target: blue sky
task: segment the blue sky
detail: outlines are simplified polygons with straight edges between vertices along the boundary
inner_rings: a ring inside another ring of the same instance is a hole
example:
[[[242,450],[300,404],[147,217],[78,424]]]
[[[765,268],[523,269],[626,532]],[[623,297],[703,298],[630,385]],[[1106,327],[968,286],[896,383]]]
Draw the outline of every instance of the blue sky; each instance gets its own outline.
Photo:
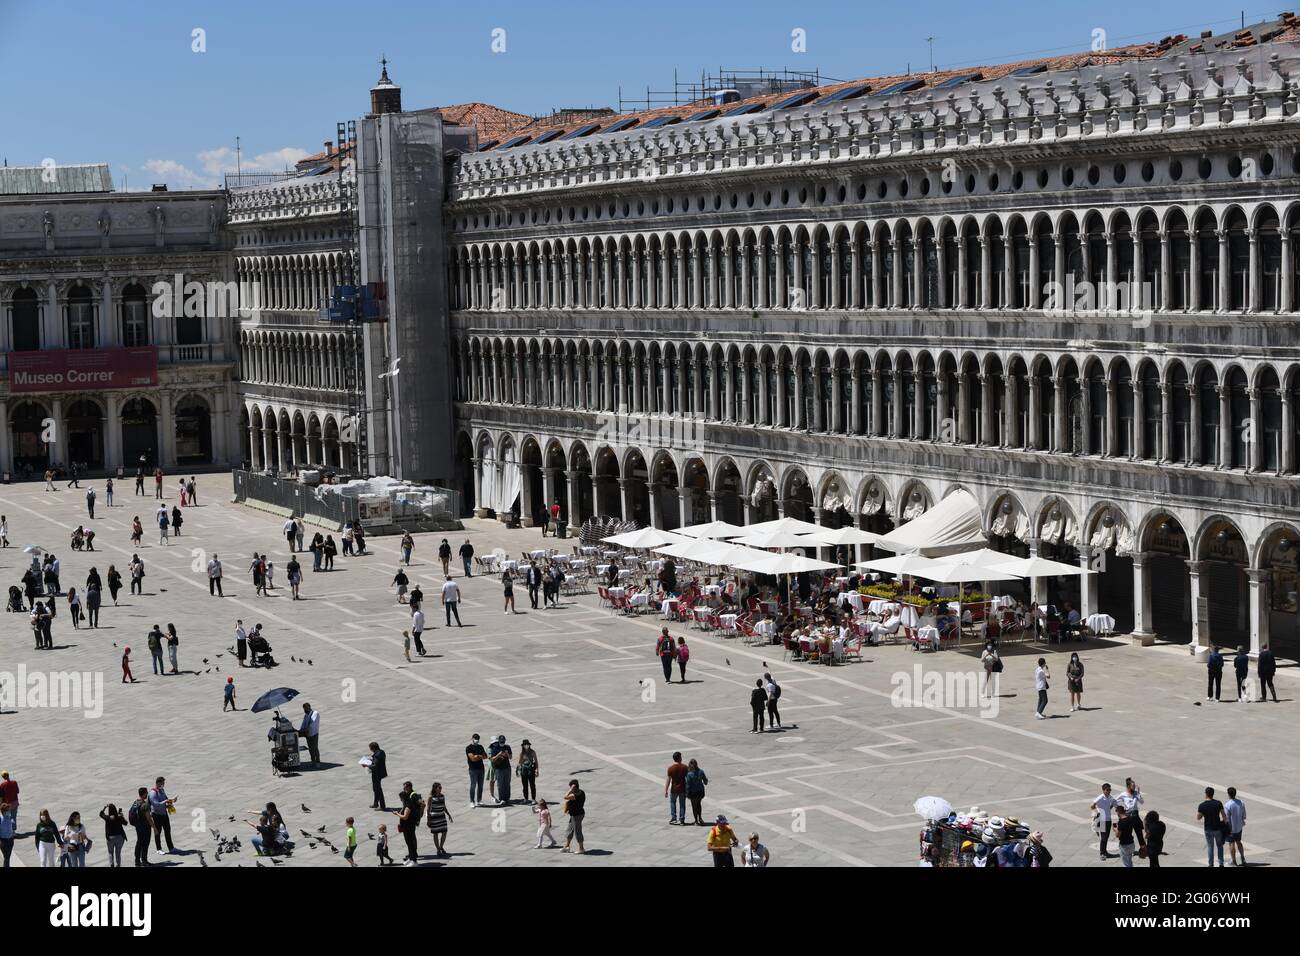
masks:
[[[477,100],[535,115],[563,106],[616,106],[620,84],[626,95],[671,86],[674,68],[691,77],[708,67],[818,70],[839,79],[929,67],[926,37],[934,34],[934,60],[939,69],[1087,49],[1094,29],[1104,29],[1111,47],[1176,32],[1223,31],[1239,23],[1241,8],[1196,0],[1129,2],[1095,0],[1087,4],[922,0],[906,3],[745,0],[626,2],[442,2],[230,0],[204,4],[173,0],[0,0],[0,90],[4,90],[0,153],[11,164],[110,162],[118,188],[125,179],[133,190],[164,181],[174,188],[215,185],[234,164],[234,138],[240,136],[245,168],[280,169],[333,137],[335,122],[363,114],[384,53],[409,109]],[[1247,24],[1277,15],[1274,8],[1245,8]],[[807,52],[792,52],[792,30],[804,30]],[[505,52],[493,53],[493,30],[504,30]],[[195,29],[204,30],[206,52],[193,52]]]

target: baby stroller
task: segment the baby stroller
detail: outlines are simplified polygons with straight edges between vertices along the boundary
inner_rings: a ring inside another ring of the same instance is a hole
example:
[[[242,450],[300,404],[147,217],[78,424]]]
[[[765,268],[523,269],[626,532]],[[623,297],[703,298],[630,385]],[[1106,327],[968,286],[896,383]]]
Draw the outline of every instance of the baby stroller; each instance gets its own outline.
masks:
[[[271,667],[278,666],[271,653],[272,647],[266,639],[258,633],[248,639],[249,647],[252,656],[253,666]]]
[[[6,612],[22,613],[25,611],[24,600],[24,593],[20,587],[15,585],[8,588],[8,602],[6,608]]]

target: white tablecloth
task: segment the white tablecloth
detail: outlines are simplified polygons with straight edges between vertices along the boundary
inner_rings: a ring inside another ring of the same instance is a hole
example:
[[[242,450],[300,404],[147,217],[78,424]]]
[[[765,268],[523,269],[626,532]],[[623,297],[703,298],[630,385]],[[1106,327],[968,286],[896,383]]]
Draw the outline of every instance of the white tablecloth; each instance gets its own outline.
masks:
[[[941,642],[940,633],[936,627],[932,626],[926,626],[919,629],[917,633],[919,639],[923,641],[928,641],[936,647],[939,647]]]
[[[1115,621],[1112,616],[1100,613],[1089,616],[1086,620],[1087,627],[1095,633],[1112,633],[1115,627]]]
[[[649,596],[647,592],[642,591],[632,595],[629,599],[629,605],[633,607],[643,607],[648,606]]]
[[[588,563],[586,559],[577,558],[571,559],[565,558],[571,569],[576,570],[580,570],[585,569]]]
[[[490,569],[494,567],[499,559],[499,556],[495,554],[489,553],[481,556],[482,563]]]
[[[736,614],[724,614],[719,615],[719,619],[724,628],[729,629],[734,629],[738,615]]]
[[[757,621],[753,626],[755,633],[769,640],[775,635],[775,623],[769,619]]]
[[[723,586],[716,584],[705,585],[702,589],[703,592],[712,596],[720,596],[723,590]]]
[[[694,621],[698,623],[705,623],[714,610],[708,606],[698,606],[692,609],[692,616]]]
[[[551,558],[552,561],[562,564],[569,564],[571,559],[570,555],[562,553],[555,553]]]
[[[917,627],[920,621],[920,615],[917,609],[914,605],[906,604],[902,604],[898,615],[903,625],[910,627]]]
[[[854,591],[844,591],[839,594],[838,598],[838,602],[841,607],[846,606],[850,606],[856,611],[861,611],[863,608],[863,601],[861,593]]]
[[[1000,596],[996,596],[991,599],[991,604],[994,609],[1000,609],[1004,607],[1009,607],[1014,606],[1016,602],[1015,598],[1009,595],[1004,595]]]
[[[849,579],[847,576],[835,577],[835,584],[843,591],[848,585]]]
[[[898,603],[884,599],[877,598],[870,601],[867,607],[867,612],[871,614],[883,615],[886,610],[897,610],[899,607]]]
[[[656,574],[663,570],[664,560],[662,559],[654,559],[646,561],[645,565],[645,570],[649,573]]]
[[[535,559],[541,559],[549,556],[550,552],[548,549],[536,549],[529,552],[531,557]]]
[[[580,549],[581,553],[585,555],[596,555],[600,553],[600,548],[593,546],[581,546]]]
[[[513,559],[507,559],[501,562],[502,569],[513,571],[517,570],[518,562]]]
[[[607,589],[607,593],[612,597],[622,597],[625,593],[626,589],[623,587],[611,587]]]
[[[661,613],[664,618],[672,617],[676,612],[678,604],[678,599],[664,599],[661,603]]]
[[[621,552],[616,550],[602,552],[602,556],[608,559],[612,559],[621,556]]]

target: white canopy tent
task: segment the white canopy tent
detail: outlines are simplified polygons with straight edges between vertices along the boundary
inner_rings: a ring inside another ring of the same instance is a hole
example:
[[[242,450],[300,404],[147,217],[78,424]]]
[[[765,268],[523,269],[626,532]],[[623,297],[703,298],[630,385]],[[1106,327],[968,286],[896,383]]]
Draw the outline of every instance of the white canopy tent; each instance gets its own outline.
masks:
[[[733,539],[736,543],[756,548],[769,548],[816,547],[816,543],[808,540],[806,536],[783,530],[771,530],[762,532],[752,533]]]
[[[940,557],[982,547],[987,543],[982,528],[982,514],[978,503],[970,492],[959,488],[921,516],[882,536],[874,543],[881,548],[897,552],[915,552],[927,557]]]
[[[875,544],[881,536],[874,533],[851,527],[845,527],[836,529],[823,529],[818,532],[801,535],[807,542],[825,546],[831,546],[865,544]]]
[[[813,533],[825,530],[822,526],[797,519],[787,517],[746,526],[743,530],[745,534],[753,534],[774,531],[790,532],[796,534],[804,534]]]
[[[839,565],[789,553],[776,553],[764,554],[756,551],[756,557],[733,562],[731,566],[744,570],[767,574],[793,574],[825,570],[837,569]]]

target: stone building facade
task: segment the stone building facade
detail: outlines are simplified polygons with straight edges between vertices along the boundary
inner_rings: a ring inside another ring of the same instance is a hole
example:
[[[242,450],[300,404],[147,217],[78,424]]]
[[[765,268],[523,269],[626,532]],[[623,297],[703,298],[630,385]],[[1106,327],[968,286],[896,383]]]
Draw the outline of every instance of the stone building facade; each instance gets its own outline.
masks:
[[[958,487],[975,495],[992,547],[1079,563],[1097,573],[1052,584],[1085,613],[1105,610],[1138,639],[1265,646],[1300,656],[1296,594],[1300,528],[1300,324],[1298,103],[1300,47],[1280,39],[1231,57],[1192,47],[999,71],[994,78],[934,76],[901,93],[834,95],[842,84],[792,108],[726,115],[499,148],[461,157],[449,184],[449,262],[459,481],[481,514],[518,510],[526,523],[557,497],[572,524],[594,514],[620,515],[667,528],[717,517],[739,523],[784,515],[883,532],[916,517]]]
[[[227,465],[238,458],[232,415],[235,401],[232,304],[225,297],[230,276],[222,236],[226,197],[220,192],[112,193],[106,166],[0,169],[0,330],[0,470],[19,477],[75,462],[91,473],[133,473],[140,462],[170,471]]]

